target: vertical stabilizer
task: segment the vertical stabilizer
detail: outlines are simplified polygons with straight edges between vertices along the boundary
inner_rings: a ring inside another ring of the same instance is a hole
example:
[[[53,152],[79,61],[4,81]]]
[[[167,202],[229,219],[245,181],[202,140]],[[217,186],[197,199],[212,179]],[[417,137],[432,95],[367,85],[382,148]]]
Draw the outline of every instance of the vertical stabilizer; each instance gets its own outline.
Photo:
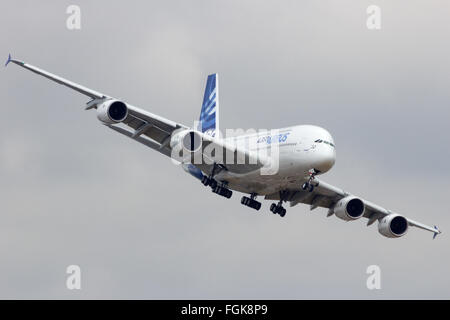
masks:
[[[206,85],[202,107],[200,117],[199,130],[202,132],[211,136],[216,136],[216,131],[218,136],[219,128],[219,93],[218,78],[218,74],[212,74],[208,76]]]

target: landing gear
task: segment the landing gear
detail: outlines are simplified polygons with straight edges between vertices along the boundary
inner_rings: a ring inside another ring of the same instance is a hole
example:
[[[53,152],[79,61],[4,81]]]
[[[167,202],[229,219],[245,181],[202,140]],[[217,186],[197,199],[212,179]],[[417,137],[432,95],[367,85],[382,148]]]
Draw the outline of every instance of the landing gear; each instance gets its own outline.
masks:
[[[309,182],[305,182],[302,186],[302,190],[306,191],[307,189],[310,193],[311,192],[314,190],[314,186],[313,184]]]
[[[282,191],[280,191],[280,201],[276,204],[277,203],[272,203],[270,207],[270,211],[275,214],[279,214],[281,216],[279,217],[284,217],[286,214],[286,210],[282,205],[283,202],[285,198],[285,195],[286,193]]]
[[[233,192],[226,187],[226,183],[220,183],[220,184],[213,178],[219,169],[219,172],[222,168],[221,166],[214,163],[212,171],[210,176],[203,176],[202,181],[201,179],[202,184],[206,186],[210,186],[212,190],[212,192],[224,197],[229,198],[231,198]]]
[[[217,181],[215,180],[211,177],[203,176],[202,180],[201,181],[203,185],[207,186],[211,186],[211,188],[215,188],[217,185]]]
[[[201,180],[201,182],[204,186],[208,186],[210,182],[210,179],[205,175],[204,175]]]
[[[216,188],[217,184],[217,182],[214,178],[214,177],[218,169],[220,172],[220,166],[215,163],[213,165],[212,171],[210,176],[203,176],[203,177],[201,181],[203,185],[207,186],[211,186],[212,189]]]
[[[278,214],[282,217],[284,217],[286,214],[286,209],[282,207],[281,203],[281,199],[280,202],[278,204],[272,203],[270,209],[270,211],[274,213],[274,214]]]
[[[309,172],[310,177],[302,186],[302,190],[311,192],[314,190],[314,186],[312,182],[315,178],[315,175],[318,173],[320,173],[314,169],[309,170]]]
[[[232,194],[232,191],[223,186],[216,185],[213,189],[212,187],[212,192],[224,197],[229,198],[227,199],[231,198]]]
[[[259,210],[261,207],[261,203],[255,200],[256,196],[255,192],[250,195],[250,199],[249,197],[243,196],[241,199],[241,204],[247,206],[256,210]]]

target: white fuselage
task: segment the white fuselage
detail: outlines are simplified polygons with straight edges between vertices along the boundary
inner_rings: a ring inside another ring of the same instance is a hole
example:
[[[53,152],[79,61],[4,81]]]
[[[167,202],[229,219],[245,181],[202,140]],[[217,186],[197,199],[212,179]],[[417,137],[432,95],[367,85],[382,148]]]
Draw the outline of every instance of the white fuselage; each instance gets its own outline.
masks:
[[[241,139],[246,139],[251,142],[248,144],[260,148],[268,148],[271,162],[277,169],[272,174],[264,174],[261,169],[244,174],[237,174],[226,171],[221,172],[216,176],[220,180],[227,180],[229,188],[246,193],[255,193],[261,195],[266,195],[274,193],[284,189],[289,189],[300,188],[301,184],[308,179],[310,170],[314,169],[318,174],[322,174],[330,170],[334,166],[336,155],[334,141],[330,133],[326,130],[317,126],[309,125],[300,125],[267,132],[228,138],[225,140],[231,140],[238,141]]]

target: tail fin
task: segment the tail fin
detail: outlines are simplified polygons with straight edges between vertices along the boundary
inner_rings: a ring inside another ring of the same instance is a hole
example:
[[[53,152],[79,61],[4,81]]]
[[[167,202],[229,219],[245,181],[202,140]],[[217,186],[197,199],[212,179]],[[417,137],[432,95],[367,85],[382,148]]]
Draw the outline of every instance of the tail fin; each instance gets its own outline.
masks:
[[[202,107],[200,117],[199,130],[208,135],[215,136],[219,134],[219,93],[218,78],[218,74],[212,74],[208,76],[206,85]]]

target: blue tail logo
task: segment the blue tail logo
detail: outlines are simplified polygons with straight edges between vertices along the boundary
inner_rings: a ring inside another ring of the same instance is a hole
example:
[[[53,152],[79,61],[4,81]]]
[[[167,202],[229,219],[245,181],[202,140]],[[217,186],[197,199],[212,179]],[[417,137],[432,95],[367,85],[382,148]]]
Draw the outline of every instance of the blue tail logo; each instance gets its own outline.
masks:
[[[199,130],[202,132],[211,136],[215,136],[215,135],[218,130],[218,74],[212,74],[208,76],[206,85],[202,107],[201,111],[200,118]]]
[[[8,58],[5,64],[5,67],[12,61],[11,56],[11,54],[9,54]]]

